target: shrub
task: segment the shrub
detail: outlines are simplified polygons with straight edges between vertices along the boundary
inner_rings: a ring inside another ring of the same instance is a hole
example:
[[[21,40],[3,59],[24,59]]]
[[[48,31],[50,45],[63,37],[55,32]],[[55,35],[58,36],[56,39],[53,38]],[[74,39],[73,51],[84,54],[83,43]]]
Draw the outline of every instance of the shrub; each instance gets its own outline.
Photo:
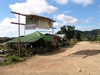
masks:
[[[6,62],[0,63],[0,66],[4,66],[13,64],[13,62],[8,61]]]
[[[0,47],[0,51],[1,50],[4,48]]]
[[[9,56],[5,58],[8,59],[2,63],[0,63],[0,66],[4,66],[14,64],[14,63],[19,61],[19,57],[14,55],[13,56]]]
[[[14,62],[15,62],[19,61],[19,57],[14,55],[9,57],[9,61]]]

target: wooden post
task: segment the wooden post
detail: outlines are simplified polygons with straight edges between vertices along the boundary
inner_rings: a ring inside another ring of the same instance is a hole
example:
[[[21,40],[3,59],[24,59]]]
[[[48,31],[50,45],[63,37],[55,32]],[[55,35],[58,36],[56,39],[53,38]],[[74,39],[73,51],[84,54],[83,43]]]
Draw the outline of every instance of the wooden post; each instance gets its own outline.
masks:
[[[54,45],[54,36],[53,38],[54,34],[54,29],[55,29],[57,28],[51,27],[52,29],[52,40]]]
[[[18,44],[19,56],[20,58],[20,15],[18,13],[18,24],[19,22],[18,27]]]
[[[18,16],[18,23],[12,22],[10,23],[13,24],[17,24],[18,26],[18,54],[19,52],[18,56],[20,57],[20,49],[21,51],[20,46],[20,25],[26,25],[21,23],[20,22],[20,15],[26,16],[23,14],[22,14],[15,12],[11,12],[11,13],[19,15]]]

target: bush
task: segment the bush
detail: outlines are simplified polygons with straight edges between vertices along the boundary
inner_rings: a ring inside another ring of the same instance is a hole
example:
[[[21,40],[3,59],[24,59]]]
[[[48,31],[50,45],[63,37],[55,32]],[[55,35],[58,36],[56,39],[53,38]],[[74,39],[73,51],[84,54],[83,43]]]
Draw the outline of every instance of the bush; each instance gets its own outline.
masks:
[[[14,63],[19,61],[19,57],[14,55],[12,56],[9,57],[9,56],[5,58],[8,59],[3,61],[5,62],[1,63],[0,62],[0,66],[4,66],[14,64]]]
[[[4,48],[0,47],[0,51],[1,50]]]
[[[10,56],[9,59],[11,62],[15,62],[19,61],[19,57],[14,55],[12,56]]]
[[[0,63],[0,66],[4,66],[13,64],[13,62],[8,61],[6,62]]]

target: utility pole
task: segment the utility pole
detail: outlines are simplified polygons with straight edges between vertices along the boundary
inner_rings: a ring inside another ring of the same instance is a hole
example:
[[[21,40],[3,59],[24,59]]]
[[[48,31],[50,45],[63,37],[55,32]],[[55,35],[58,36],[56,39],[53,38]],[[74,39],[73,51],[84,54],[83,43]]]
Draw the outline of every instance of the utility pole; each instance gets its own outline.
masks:
[[[52,29],[52,40],[54,45],[54,36],[53,38],[54,34],[54,29],[55,29],[57,28],[51,27]]]
[[[18,13],[18,24],[19,22],[18,27],[18,44],[19,56],[20,58],[20,15]]]
[[[11,13],[19,15],[18,16],[18,23],[14,22],[11,22],[11,24],[17,24],[18,26],[18,54],[19,52],[18,56],[20,57],[20,25],[26,25],[21,23],[20,22],[20,15],[26,16],[25,15],[15,12],[11,12]]]

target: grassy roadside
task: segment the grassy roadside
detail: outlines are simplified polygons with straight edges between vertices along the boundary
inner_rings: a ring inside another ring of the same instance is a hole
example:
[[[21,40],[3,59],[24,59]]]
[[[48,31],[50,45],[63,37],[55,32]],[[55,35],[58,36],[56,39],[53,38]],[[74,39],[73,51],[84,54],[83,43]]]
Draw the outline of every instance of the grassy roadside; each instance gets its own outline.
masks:
[[[16,63],[17,62],[19,62],[19,57],[14,55],[12,56],[8,56],[10,57],[5,56],[4,58],[4,62],[0,63],[0,66],[4,66]]]
[[[96,44],[100,44],[100,41],[91,41],[91,43]]]

